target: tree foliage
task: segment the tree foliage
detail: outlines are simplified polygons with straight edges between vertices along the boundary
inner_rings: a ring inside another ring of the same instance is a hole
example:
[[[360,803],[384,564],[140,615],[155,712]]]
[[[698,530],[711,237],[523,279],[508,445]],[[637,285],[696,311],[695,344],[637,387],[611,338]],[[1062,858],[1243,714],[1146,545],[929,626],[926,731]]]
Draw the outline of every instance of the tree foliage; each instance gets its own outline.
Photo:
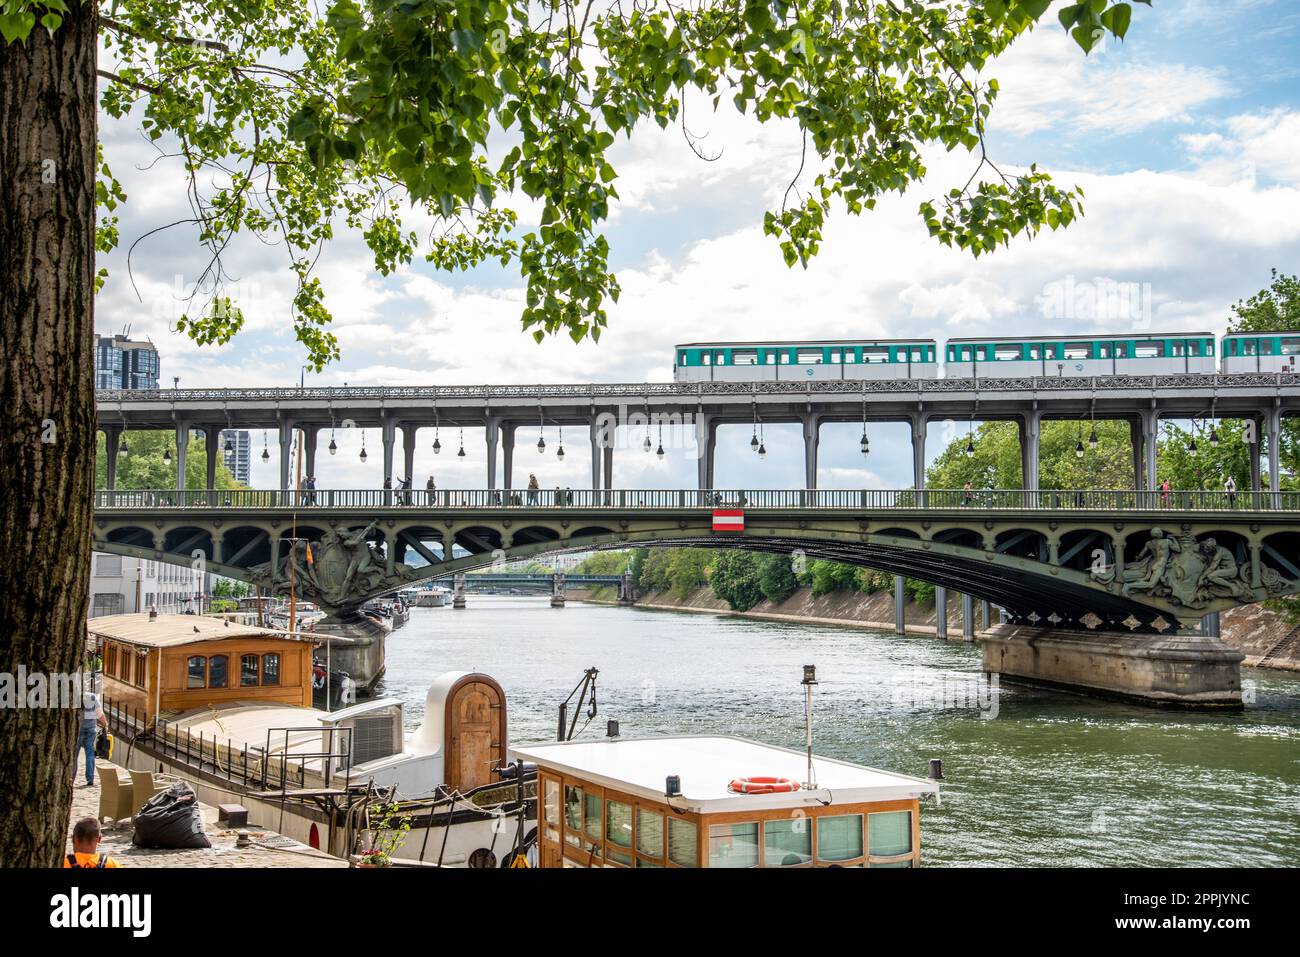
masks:
[[[527,285],[521,322],[539,339],[561,331],[578,340],[598,337],[618,291],[603,230],[617,192],[611,147],[641,126],[679,124],[688,146],[700,153],[686,110],[734,109],[759,123],[782,122],[797,127],[804,148],[779,205],[763,217],[787,264],[807,264],[819,249],[825,222],[835,209],[857,216],[925,177],[924,152],[936,148],[973,154],[970,178],[919,203],[920,218],[936,241],[981,255],[1020,235],[1067,226],[1082,213],[1079,190],[1059,188],[1036,166],[1005,172],[988,158],[985,134],[999,87],[989,68],[1045,16],[1050,0],[897,0],[846,4],[839,0],[705,0],[697,4],[588,4],[510,0],[336,0],[320,7],[308,0],[208,4],[175,0],[117,0],[100,15],[103,111],[111,120],[136,125],[164,156],[178,160],[189,179],[190,225],[211,257],[177,326],[200,343],[226,342],[244,323],[238,296],[229,295],[221,255],[241,231],[280,247],[297,284],[292,323],[316,368],[338,355],[322,284],[312,269],[322,247],[342,228],[359,231],[385,275],[420,254],[441,269],[464,270],[490,261],[517,267]],[[1059,7],[1057,19],[1086,53],[1105,35],[1125,37],[1132,6],[1120,0],[1086,0]],[[33,29],[58,30],[67,0],[3,0],[0,33],[6,42],[26,42]],[[117,245],[117,209],[126,199],[106,163],[101,169],[99,250]],[[524,201],[540,211],[536,228],[524,228],[513,208]]]
[[[171,489],[176,487],[175,436],[173,431],[126,431],[122,435],[128,450],[124,455],[119,450],[116,465],[116,488],[123,490],[150,490]],[[185,484],[186,489],[207,489],[206,464],[206,439],[191,437],[187,449]],[[98,432],[96,458],[96,488],[107,488],[107,457],[104,434]],[[219,452],[216,464],[216,489],[235,489],[246,487],[234,478]],[[165,462],[163,456],[168,451],[173,457],[173,461]]]

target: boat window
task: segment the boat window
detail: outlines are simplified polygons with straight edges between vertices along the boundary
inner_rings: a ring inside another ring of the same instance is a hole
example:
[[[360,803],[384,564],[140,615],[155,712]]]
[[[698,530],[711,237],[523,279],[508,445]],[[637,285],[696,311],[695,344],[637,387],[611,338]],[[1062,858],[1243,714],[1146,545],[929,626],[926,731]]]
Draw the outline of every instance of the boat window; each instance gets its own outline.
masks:
[[[697,826],[694,822],[673,817],[668,820],[668,858],[674,864],[680,867],[696,867],[698,860],[698,835]]]
[[[716,868],[752,868],[758,866],[758,823],[741,823],[735,824],[714,825],[709,828],[709,866]]]
[[[132,662],[133,656],[124,650],[120,664],[120,677],[124,680],[129,682],[131,678],[132,668]]]
[[[609,860],[626,865],[632,865],[632,805],[619,801],[609,800],[606,807],[606,823],[605,834],[607,845],[607,856]],[[619,850],[626,847],[627,851]]]
[[[664,857],[664,819],[662,814],[638,807],[636,811],[636,847],[638,854],[658,860]],[[639,859],[638,866],[643,866]]]
[[[109,675],[113,675],[117,657],[117,650],[116,645],[110,643],[105,646],[102,665],[104,672]]]
[[[599,844],[602,834],[602,799],[599,794],[587,793],[584,799],[584,830],[588,838],[590,838],[599,853]]]
[[[206,659],[202,656],[190,656],[187,661],[187,689],[203,688],[206,686]]]
[[[147,658],[143,656],[138,656],[135,660],[135,676],[134,683],[140,687],[144,687],[146,682],[146,664]]]
[[[764,823],[764,862],[766,867],[777,867],[794,866],[811,862],[812,858],[812,827],[809,817],[802,815],[786,820],[769,820]]]
[[[277,653],[270,653],[262,655],[262,685],[280,685],[280,655]]]
[[[564,807],[565,843],[577,847],[581,847],[582,825],[582,811],[583,793],[582,789],[571,785],[566,785],[564,789]]]
[[[228,678],[228,657],[224,655],[212,656],[209,660],[209,674],[208,687],[215,688],[226,688]]]
[[[559,829],[560,813],[560,785],[558,780],[543,777],[542,788],[542,815],[544,826],[544,837],[548,841],[558,844],[560,839]]]
[[[868,840],[869,852],[872,857],[885,856],[894,856],[911,853],[912,847],[912,824],[910,811],[871,813],[868,817]]]
[[[246,654],[241,657],[241,665],[240,684],[245,687],[258,685],[259,661],[257,654]]]
[[[862,814],[852,815],[824,816],[817,818],[817,856],[819,860],[836,862],[855,859],[863,856],[863,825]]]

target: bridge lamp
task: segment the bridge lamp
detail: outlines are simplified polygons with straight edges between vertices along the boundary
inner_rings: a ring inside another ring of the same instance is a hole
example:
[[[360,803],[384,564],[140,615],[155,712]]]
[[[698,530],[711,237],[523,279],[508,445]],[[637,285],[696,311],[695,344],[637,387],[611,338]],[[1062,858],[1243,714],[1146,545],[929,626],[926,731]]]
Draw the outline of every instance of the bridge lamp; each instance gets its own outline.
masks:
[[[1082,459],[1085,453],[1083,441],[1081,440],[1076,443],[1075,452],[1076,457]]]
[[[360,451],[359,457],[362,462],[366,461],[368,457],[367,453],[364,447]]]
[[[562,444],[557,448],[557,460],[563,460],[565,453]]]
[[[435,430],[435,439],[432,446],[433,454],[440,454],[441,448],[440,440],[437,427]]]
[[[539,454],[545,453],[545,445],[544,438],[540,437],[537,443],[537,449]]]
[[[861,453],[864,457],[868,456],[870,451],[869,444],[869,440],[865,431],[860,441],[860,449]]]
[[[1221,440],[1216,428],[1212,427],[1209,437],[1209,443],[1212,448],[1218,448]]]
[[[760,444],[756,431],[752,436],[751,440],[750,445],[751,450],[757,452]]]
[[[163,459],[164,463],[171,464],[172,460],[170,449],[166,449],[164,452]]]
[[[1190,454],[1194,455],[1197,454],[1198,448],[1194,436],[1189,438],[1189,440],[1186,446],[1186,451]]]
[[[968,436],[968,442],[964,452],[967,457],[973,457],[975,453],[975,448],[973,444],[973,437]]]
[[[757,453],[760,459],[765,459],[767,452],[764,444],[760,444],[759,448]]]
[[[230,452],[234,451],[234,447],[233,442],[229,437],[227,437],[224,444],[224,452]]]
[[[459,458],[466,458],[466,453],[464,449],[463,432],[463,425],[460,429],[459,438],[459,448],[457,454]],[[539,446],[540,444],[540,438],[539,440]]]
[[[665,456],[665,451],[662,444],[661,439],[656,450],[656,455],[658,459],[662,460]]]
[[[1099,444],[1099,439],[1094,425],[1091,431],[1088,439],[1088,443],[1091,449],[1096,450]]]
[[[330,455],[336,455],[338,448],[335,440],[333,436],[331,436],[331,440],[328,447],[328,451]]]
[[[643,451],[649,453],[652,449],[652,445],[648,429],[642,444]]]
[[[119,447],[118,452],[119,455],[124,456],[129,455],[129,450],[127,442],[123,434]]]

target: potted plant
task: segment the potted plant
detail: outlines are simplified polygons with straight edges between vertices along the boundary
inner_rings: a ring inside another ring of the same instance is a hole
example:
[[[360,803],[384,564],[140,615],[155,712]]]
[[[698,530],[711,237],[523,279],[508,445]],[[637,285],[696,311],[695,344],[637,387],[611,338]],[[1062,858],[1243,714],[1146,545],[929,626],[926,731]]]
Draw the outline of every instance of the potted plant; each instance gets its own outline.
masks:
[[[411,826],[410,817],[399,813],[399,806],[394,803],[390,805],[376,805],[374,812],[376,816],[370,831],[370,845],[355,858],[355,866],[365,868],[391,867],[392,856],[403,844]]]

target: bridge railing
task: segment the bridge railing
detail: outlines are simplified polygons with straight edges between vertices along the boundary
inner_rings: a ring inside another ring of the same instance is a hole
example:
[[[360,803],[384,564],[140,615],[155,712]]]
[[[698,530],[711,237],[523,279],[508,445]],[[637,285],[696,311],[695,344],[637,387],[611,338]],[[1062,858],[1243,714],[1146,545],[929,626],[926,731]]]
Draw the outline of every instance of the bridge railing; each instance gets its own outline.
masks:
[[[794,508],[888,510],[964,508],[1026,510],[1086,509],[1091,510],[1300,511],[1300,492],[1097,490],[877,489],[711,490],[683,489],[392,490],[360,489],[276,490],[232,489],[228,490],[100,490],[95,493],[95,509],[184,509],[188,508],[309,511],[321,509],[553,509],[790,509]]]

